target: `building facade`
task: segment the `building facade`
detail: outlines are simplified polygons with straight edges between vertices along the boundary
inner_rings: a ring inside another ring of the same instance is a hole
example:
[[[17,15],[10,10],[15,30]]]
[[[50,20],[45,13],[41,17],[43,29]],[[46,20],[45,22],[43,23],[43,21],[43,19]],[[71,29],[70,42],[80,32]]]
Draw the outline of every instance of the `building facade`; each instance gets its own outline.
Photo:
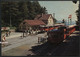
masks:
[[[39,29],[41,25],[45,25],[45,23],[43,21],[39,20],[24,20],[19,26],[20,31],[31,30],[38,30]]]
[[[29,30],[36,30],[37,28],[37,30],[41,27],[45,27],[54,26],[54,19],[51,14],[40,14],[42,15],[38,15],[33,19],[35,20],[27,20],[21,21],[23,22],[19,25],[19,29],[20,31]]]
[[[47,26],[54,26],[54,19],[51,14],[41,14],[43,15],[38,15],[33,19],[38,20],[42,20],[46,25]]]

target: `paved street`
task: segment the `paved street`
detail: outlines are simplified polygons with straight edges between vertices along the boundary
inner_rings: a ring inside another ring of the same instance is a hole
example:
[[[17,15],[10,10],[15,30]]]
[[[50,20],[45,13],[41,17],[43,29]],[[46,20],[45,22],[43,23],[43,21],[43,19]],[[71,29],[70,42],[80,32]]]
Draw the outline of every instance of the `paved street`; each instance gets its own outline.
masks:
[[[44,56],[48,55],[55,56],[79,56],[79,41],[80,33],[79,35],[80,32],[79,31],[75,31],[74,33],[70,35],[70,37],[65,40],[61,43],[57,45],[53,44],[50,44],[46,42],[47,43],[42,44],[38,44],[37,39],[38,41],[37,37],[38,39],[38,36],[42,36],[45,34],[40,34],[32,36],[28,36],[28,37],[21,39],[20,37],[13,39],[14,38],[6,40],[10,43],[11,43],[11,45],[3,48],[2,49],[3,52],[2,53],[3,56],[27,56],[34,55],[38,55],[42,56],[40,55]]]
[[[6,51],[11,49],[25,44],[30,45],[34,45],[32,44],[38,43],[38,37],[40,36],[44,36],[44,34],[37,34],[39,35],[34,35],[30,36],[30,35],[26,37],[23,38],[19,36],[14,37],[16,38],[12,37],[11,39],[9,36],[7,40],[8,44],[6,44],[6,46],[2,48],[2,52]],[[18,35],[19,35],[19,34],[18,33]],[[13,35],[12,34],[12,36],[13,36]]]

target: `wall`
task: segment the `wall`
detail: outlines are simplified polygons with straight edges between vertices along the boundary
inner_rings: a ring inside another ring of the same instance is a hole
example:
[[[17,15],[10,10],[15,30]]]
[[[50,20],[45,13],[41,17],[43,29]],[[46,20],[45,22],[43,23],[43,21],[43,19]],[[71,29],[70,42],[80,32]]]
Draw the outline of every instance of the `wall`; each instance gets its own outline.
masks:
[[[54,24],[52,16],[50,16],[48,20],[48,22],[47,26],[53,26]]]

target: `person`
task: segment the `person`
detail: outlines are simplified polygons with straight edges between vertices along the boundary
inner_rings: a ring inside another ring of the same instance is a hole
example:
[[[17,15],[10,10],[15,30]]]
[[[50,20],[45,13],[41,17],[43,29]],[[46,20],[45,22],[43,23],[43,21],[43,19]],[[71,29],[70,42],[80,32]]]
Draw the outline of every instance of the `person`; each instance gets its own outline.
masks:
[[[27,33],[29,36],[30,32],[29,34],[29,30],[28,28],[28,33]]]
[[[25,30],[25,33],[27,37],[27,30]]]
[[[9,36],[11,33],[11,31],[9,31]]]
[[[31,34],[31,31],[29,29],[29,34]]]
[[[4,36],[3,34],[2,41],[3,42],[7,41],[6,40],[5,34]]]
[[[5,37],[3,35],[2,42],[5,42]]]
[[[3,42],[7,41],[6,40],[5,36],[4,34],[1,40]],[[5,46],[4,42],[3,44],[2,42],[2,46]]]

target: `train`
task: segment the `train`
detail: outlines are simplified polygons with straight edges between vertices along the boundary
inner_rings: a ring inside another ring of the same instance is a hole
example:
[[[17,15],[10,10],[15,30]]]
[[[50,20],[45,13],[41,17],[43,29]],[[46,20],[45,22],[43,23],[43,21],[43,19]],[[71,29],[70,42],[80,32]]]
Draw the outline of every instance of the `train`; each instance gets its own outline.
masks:
[[[72,26],[56,26],[56,28],[51,30],[47,30],[49,31],[47,33],[48,37],[47,39],[49,43],[57,43],[55,44],[62,42],[64,40],[71,34],[75,31],[75,25],[70,25]]]
[[[40,28],[41,31],[46,31],[46,32],[54,29],[58,29],[60,27],[65,25],[55,25],[55,26],[43,27]]]

